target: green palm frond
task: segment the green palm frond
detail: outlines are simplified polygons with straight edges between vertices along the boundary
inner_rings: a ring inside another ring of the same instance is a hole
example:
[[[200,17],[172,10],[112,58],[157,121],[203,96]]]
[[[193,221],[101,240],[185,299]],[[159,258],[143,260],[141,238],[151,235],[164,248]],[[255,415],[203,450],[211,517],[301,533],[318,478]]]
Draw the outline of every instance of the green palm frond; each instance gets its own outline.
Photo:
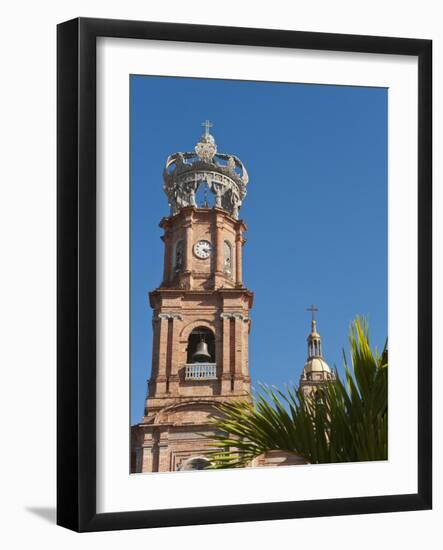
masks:
[[[351,362],[350,366],[343,352],[345,376],[343,381],[336,372],[336,379],[321,388],[318,400],[306,397],[301,390],[293,386],[286,387],[284,391],[273,387],[261,385],[253,397],[252,402],[241,400],[222,403],[218,406],[212,424],[219,434],[215,436],[215,445],[209,456],[214,468],[244,467],[261,454],[277,450],[295,453],[310,463],[325,463],[387,459],[388,406],[387,401],[388,367],[387,344],[380,355],[370,349],[367,323],[364,318],[357,317],[351,326],[349,338]]]

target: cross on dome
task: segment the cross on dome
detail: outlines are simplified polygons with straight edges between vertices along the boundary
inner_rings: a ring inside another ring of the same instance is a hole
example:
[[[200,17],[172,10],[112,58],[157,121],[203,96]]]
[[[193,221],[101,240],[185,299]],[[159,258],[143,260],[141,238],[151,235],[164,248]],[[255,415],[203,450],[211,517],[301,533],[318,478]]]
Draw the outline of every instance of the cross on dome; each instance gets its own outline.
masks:
[[[310,311],[312,314],[312,322],[316,321],[315,320],[314,312],[320,311],[315,307],[313,303],[309,308],[306,309],[306,311]]]
[[[317,391],[317,386],[327,381],[333,380],[335,376],[326,362],[323,357],[322,350],[322,342],[320,334],[317,332],[315,314],[319,309],[313,304],[305,310],[311,313],[311,331],[308,335],[307,339],[308,349],[308,356],[301,377],[301,385],[304,389],[305,396],[306,395]]]
[[[321,339],[320,335],[317,331],[315,316],[315,312],[319,309],[313,304],[306,310],[311,312],[312,316],[311,325],[311,332],[308,336],[308,357],[316,356],[320,357],[322,356],[321,347]]]

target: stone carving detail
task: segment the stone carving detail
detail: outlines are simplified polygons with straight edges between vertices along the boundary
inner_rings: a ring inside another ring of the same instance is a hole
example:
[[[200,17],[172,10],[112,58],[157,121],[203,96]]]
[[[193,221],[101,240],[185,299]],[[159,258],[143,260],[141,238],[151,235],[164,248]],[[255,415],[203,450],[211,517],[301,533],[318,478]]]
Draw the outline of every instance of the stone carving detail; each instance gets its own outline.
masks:
[[[231,313],[221,313],[220,316],[221,319],[239,319],[244,321],[248,321],[248,317],[244,315],[240,312],[235,312]]]
[[[163,319],[167,319],[167,320],[171,319],[182,320],[182,316],[180,314],[174,313],[159,313],[157,316],[153,315],[153,320],[156,321]]]
[[[224,241],[224,248],[223,267],[224,273],[230,277],[232,276],[232,248],[231,244],[227,241]]]
[[[217,152],[217,147],[213,136],[208,132],[211,125],[207,120],[204,124],[205,132],[195,147],[195,152],[176,153],[169,156],[163,172],[164,190],[167,196],[172,215],[177,214],[184,206],[196,206],[195,195],[200,186],[206,183],[211,192],[215,195],[215,206],[225,210],[237,220],[240,208],[246,195],[249,178],[246,169],[240,159],[235,156]]]
[[[199,142],[195,145],[195,151],[197,155],[202,161],[207,162],[211,162],[213,158],[217,152],[217,147],[213,136],[209,132],[209,128],[207,125],[206,129],[205,134],[201,137]]]
[[[174,262],[173,266],[174,270],[175,273],[181,270],[183,266],[184,245],[184,241],[181,239],[176,243],[175,247]]]

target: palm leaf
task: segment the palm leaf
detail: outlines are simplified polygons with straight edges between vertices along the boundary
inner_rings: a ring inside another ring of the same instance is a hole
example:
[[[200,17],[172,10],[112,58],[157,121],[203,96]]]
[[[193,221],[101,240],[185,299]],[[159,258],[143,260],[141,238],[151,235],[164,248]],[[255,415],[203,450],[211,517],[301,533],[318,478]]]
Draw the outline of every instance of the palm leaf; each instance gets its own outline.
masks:
[[[214,437],[214,447],[209,454],[213,468],[243,467],[251,463],[253,459],[266,452],[279,450],[294,453],[311,463],[324,463],[369,460],[382,460],[387,458],[387,413],[388,355],[386,343],[381,354],[370,349],[368,327],[364,318],[357,317],[350,327],[349,340],[351,362],[349,364],[343,351],[345,378],[341,379],[337,372],[334,380],[321,388],[321,400],[314,400],[306,396],[297,387],[287,387],[283,390],[260,384],[251,401],[241,400],[221,403],[217,407],[211,423],[220,435]]]

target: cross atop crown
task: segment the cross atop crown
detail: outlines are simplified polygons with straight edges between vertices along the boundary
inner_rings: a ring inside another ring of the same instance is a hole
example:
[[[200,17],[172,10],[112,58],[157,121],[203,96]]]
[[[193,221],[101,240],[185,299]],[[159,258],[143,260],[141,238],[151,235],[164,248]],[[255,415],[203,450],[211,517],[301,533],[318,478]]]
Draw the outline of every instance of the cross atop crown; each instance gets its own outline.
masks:
[[[209,130],[214,126],[209,120],[205,120],[201,125],[205,128],[205,136],[208,136],[209,134]]]
[[[315,312],[319,311],[317,310],[319,309],[314,306],[315,305],[311,305],[310,307],[306,309],[306,311],[310,311],[312,314],[312,322],[316,321],[315,320]]]

